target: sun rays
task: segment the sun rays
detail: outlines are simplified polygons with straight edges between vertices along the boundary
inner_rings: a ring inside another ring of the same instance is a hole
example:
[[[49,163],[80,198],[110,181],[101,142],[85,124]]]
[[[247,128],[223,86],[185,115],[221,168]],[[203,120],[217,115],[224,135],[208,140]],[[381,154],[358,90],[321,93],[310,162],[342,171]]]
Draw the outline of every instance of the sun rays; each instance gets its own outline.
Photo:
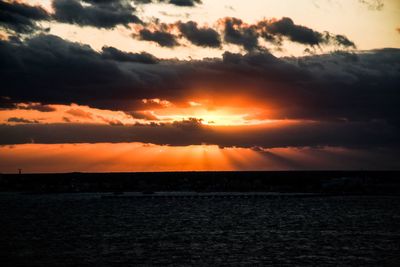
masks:
[[[391,155],[386,155],[386,151],[367,152],[363,150],[327,147],[323,148],[278,148],[274,149],[240,148],[235,147],[223,148],[213,145],[167,146],[139,143],[98,143],[96,144],[26,144],[11,146],[0,146],[0,169],[8,173],[15,173],[20,167],[25,172],[39,173],[44,172],[117,172],[170,171],[207,171],[284,170],[329,169],[341,169],[345,160],[348,169],[358,169],[366,162],[370,162],[371,169],[377,167],[373,157],[377,155],[388,158],[387,167],[397,163],[390,161]]]

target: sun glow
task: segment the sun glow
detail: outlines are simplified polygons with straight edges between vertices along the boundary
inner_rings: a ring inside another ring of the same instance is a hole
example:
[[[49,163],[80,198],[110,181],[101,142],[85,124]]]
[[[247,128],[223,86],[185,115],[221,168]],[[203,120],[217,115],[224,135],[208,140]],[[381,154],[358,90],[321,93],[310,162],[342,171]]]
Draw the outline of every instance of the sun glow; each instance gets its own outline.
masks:
[[[102,143],[96,144],[54,144],[50,145],[40,144],[28,144],[12,146],[0,146],[0,157],[7,159],[0,163],[0,169],[9,172],[13,172],[18,168],[23,168],[25,172],[67,172],[76,171],[95,172],[102,171],[106,172],[119,171],[183,171],[188,170],[192,171],[209,170],[235,170],[242,166],[246,166],[251,169],[260,167],[252,165],[250,159],[255,159],[259,157],[257,152],[250,149],[234,148],[222,149],[214,145],[201,145],[179,146],[174,147],[140,143],[120,143],[116,144]],[[76,153],[82,156],[76,158]]]
[[[216,98],[212,101],[209,99],[199,99],[188,101],[184,104],[171,105],[165,108],[152,111],[154,114],[160,121],[169,122],[185,120],[192,118],[199,120],[202,124],[212,126],[227,126],[250,125],[260,124],[274,122],[269,116],[275,115],[271,111],[263,106],[259,106],[247,99],[230,97],[230,101],[223,100],[222,104],[220,99]],[[259,117],[260,113],[264,116]]]
[[[159,116],[160,119],[164,121],[177,121],[186,120],[192,118],[199,120],[202,124],[211,126],[214,125],[224,126],[233,125],[242,125],[247,123],[244,118],[247,114],[240,115],[242,114],[227,114],[223,112],[212,112],[204,111],[206,112],[201,112],[189,115],[179,115],[163,116]]]
[[[261,106],[257,103],[249,101],[239,100],[231,98],[229,103],[214,102],[207,99],[197,100],[199,99],[176,103],[157,98],[141,100],[139,105],[134,108],[130,111],[119,111],[94,108],[89,106],[73,104],[67,105],[43,105],[40,103],[18,103],[14,109],[11,118],[9,110],[0,110],[0,123],[15,124],[24,122],[39,123],[86,123],[118,125],[151,124],[151,123],[162,124],[193,119],[204,125],[213,126],[231,126],[250,125],[267,124],[277,122],[276,115],[271,108],[267,109],[265,106]]]
[[[16,173],[20,167],[26,173],[57,172],[70,172],[74,171],[87,172],[126,172],[157,171],[223,171],[246,170],[284,170],[313,169],[341,169],[344,158],[350,169],[358,169],[366,159],[374,160],[375,154],[367,154],[362,150],[329,147],[323,148],[279,148],[269,149],[241,148],[235,147],[223,148],[213,145],[165,146],[142,143],[103,143],[91,144],[84,143],[80,144],[26,144],[7,146],[0,146],[0,171],[7,173]]]

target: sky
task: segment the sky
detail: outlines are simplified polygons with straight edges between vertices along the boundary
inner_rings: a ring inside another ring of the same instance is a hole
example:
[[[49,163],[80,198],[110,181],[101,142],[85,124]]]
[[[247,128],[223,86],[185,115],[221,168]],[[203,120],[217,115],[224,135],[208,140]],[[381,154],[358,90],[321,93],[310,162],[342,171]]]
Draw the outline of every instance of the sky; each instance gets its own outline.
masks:
[[[400,91],[400,0],[220,0],[30,0],[8,1],[1,0],[0,5],[0,172],[14,173],[21,169],[25,172],[89,172],[249,170],[399,170],[400,130],[399,111]]]

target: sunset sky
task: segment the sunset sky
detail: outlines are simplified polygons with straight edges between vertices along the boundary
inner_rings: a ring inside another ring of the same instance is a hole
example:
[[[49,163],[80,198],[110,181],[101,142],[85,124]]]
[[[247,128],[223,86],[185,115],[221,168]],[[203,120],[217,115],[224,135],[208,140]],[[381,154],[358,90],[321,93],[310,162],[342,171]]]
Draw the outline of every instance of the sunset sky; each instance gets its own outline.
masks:
[[[16,173],[20,167],[25,172],[73,172],[186,171],[215,170],[350,170],[400,169],[400,1],[395,0],[153,0],[19,0],[0,2],[0,173]]]

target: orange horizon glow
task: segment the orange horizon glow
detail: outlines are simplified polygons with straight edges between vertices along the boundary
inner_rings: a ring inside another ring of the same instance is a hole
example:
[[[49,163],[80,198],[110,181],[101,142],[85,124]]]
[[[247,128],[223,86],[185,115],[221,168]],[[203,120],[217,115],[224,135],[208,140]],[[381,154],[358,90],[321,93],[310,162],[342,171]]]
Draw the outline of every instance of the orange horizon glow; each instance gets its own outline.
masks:
[[[78,172],[158,172],[181,171],[261,171],[294,170],[343,169],[343,162],[347,163],[347,169],[358,169],[369,160],[371,169],[374,169],[374,162],[375,154],[369,154],[359,150],[334,147],[316,148],[283,148],[261,149],[239,148],[235,147],[223,148],[213,145],[168,146],[140,143],[99,143],[93,144],[83,143],[81,144],[28,144],[0,146],[0,172],[7,173],[17,173],[20,167],[24,173],[55,173]]]
[[[91,172],[125,172],[166,171],[193,171],[212,170],[219,171],[237,170],[239,162],[246,164],[247,161],[258,157],[256,152],[250,149],[221,149],[217,146],[203,145],[198,146],[196,145],[174,147],[140,143],[125,143],[113,144],[107,143],[87,144],[54,144],[50,145],[40,144],[28,144],[0,147],[0,157],[7,160],[0,162],[0,170],[13,173],[15,168],[22,168],[26,172],[32,173],[41,172],[70,172],[74,171]]]

